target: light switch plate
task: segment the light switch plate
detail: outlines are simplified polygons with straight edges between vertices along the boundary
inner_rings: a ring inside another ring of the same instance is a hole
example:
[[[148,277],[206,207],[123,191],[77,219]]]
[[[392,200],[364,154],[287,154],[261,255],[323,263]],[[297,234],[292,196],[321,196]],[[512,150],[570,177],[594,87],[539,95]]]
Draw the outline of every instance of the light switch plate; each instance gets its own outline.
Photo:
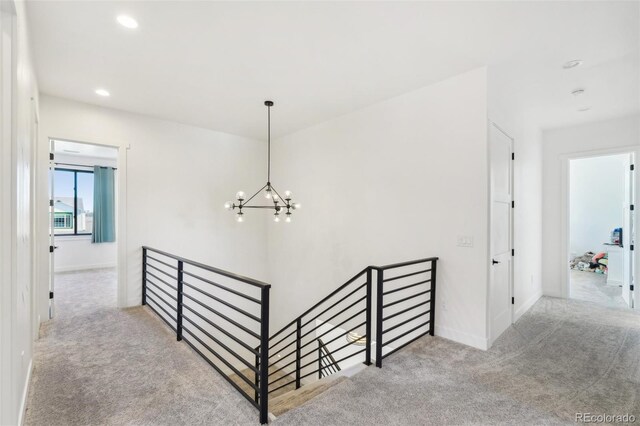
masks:
[[[471,236],[457,236],[457,246],[462,247],[473,247],[473,237]]]

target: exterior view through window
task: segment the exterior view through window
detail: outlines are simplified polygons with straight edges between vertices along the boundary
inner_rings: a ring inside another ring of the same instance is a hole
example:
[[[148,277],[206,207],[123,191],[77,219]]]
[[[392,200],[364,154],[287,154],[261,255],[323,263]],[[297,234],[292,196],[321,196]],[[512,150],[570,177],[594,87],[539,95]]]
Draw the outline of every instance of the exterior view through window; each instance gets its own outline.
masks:
[[[93,203],[94,177],[92,171],[64,169],[55,169],[54,182],[54,225],[55,235],[89,235],[92,233],[93,221]]]

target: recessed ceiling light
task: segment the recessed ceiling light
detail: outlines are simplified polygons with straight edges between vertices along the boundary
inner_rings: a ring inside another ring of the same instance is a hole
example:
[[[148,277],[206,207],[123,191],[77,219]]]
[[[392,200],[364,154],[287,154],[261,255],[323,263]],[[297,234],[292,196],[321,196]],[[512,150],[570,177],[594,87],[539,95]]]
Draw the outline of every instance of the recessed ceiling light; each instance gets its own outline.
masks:
[[[565,69],[571,69],[579,66],[582,65],[583,61],[581,60],[572,60],[567,62],[563,65],[564,70]]]
[[[571,94],[575,96],[583,95],[585,93],[585,89],[580,88],[572,91]]]
[[[126,15],[121,15],[117,17],[117,21],[123,26],[130,29],[134,29],[138,27],[138,23],[133,17]]]
[[[96,89],[95,92],[98,95],[104,97],[109,97],[110,95],[110,94],[107,90],[100,88],[98,89]]]
[[[582,107],[578,109],[578,112],[585,112],[590,110],[591,108],[591,106],[584,106],[586,107]]]

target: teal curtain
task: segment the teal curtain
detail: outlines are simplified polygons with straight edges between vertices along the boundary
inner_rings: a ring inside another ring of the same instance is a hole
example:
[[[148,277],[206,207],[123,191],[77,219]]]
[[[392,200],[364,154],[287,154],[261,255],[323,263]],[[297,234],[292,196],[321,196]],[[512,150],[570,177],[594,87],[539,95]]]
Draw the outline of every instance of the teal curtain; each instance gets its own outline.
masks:
[[[115,242],[115,193],[114,168],[106,167],[94,166],[94,214],[93,221],[92,242],[96,243]]]

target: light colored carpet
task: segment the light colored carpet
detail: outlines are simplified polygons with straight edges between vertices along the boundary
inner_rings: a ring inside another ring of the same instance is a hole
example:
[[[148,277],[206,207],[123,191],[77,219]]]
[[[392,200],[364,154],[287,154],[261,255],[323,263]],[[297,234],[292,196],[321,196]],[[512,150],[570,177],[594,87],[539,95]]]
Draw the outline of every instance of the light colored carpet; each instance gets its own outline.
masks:
[[[540,424],[574,424],[575,412],[619,414],[630,413],[640,418],[640,315],[631,310],[613,309],[582,301],[543,298],[496,342],[490,351],[480,351],[440,338],[424,338],[384,360],[383,369],[371,367],[329,389],[311,401],[278,417],[273,423],[287,425],[343,425]],[[212,369],[183,343],[176,342],[174,334],[152,313],[143,308],[115,309],[115,273],[105,270],[88,273],[72,273],[59,276],[56,293],[57,318],[42,327],[42,337],[36,344],[35,367],[29,394],[25,424],[30,425],[146,424],[161,425],[258,425],[258,412]]]
[[[606,306],[616,308],[629,308],[622,297],[622,287],[618,286],[607,285],[606,282],[607,275],[577,270],[570,270],[570,276],[571,298],[600,304]]]
[[[317,398],[279,417],[274,423],[285,425],[432,425],[491,424],[514,425],[575,424],[575,412],[618,414],[630,413],[640,420],[640,314],[627,310],[615,310],[584,302],[551,298],[543,298],[496,342],[493,348],[486,352],[474,349],[440,338],[424,338],[384,360],[382,369],[370,368],[328,390]]]
[[[35,363],[28,399],[25,425],[169,425],[258,424],[258,411],[183,342],[177,342],[173,333],[151,312],[144,308],[116,309],[116,277],[115,270],[95,270],[56,275],[56,318],[42,326],[40,340],[36,342]]]

